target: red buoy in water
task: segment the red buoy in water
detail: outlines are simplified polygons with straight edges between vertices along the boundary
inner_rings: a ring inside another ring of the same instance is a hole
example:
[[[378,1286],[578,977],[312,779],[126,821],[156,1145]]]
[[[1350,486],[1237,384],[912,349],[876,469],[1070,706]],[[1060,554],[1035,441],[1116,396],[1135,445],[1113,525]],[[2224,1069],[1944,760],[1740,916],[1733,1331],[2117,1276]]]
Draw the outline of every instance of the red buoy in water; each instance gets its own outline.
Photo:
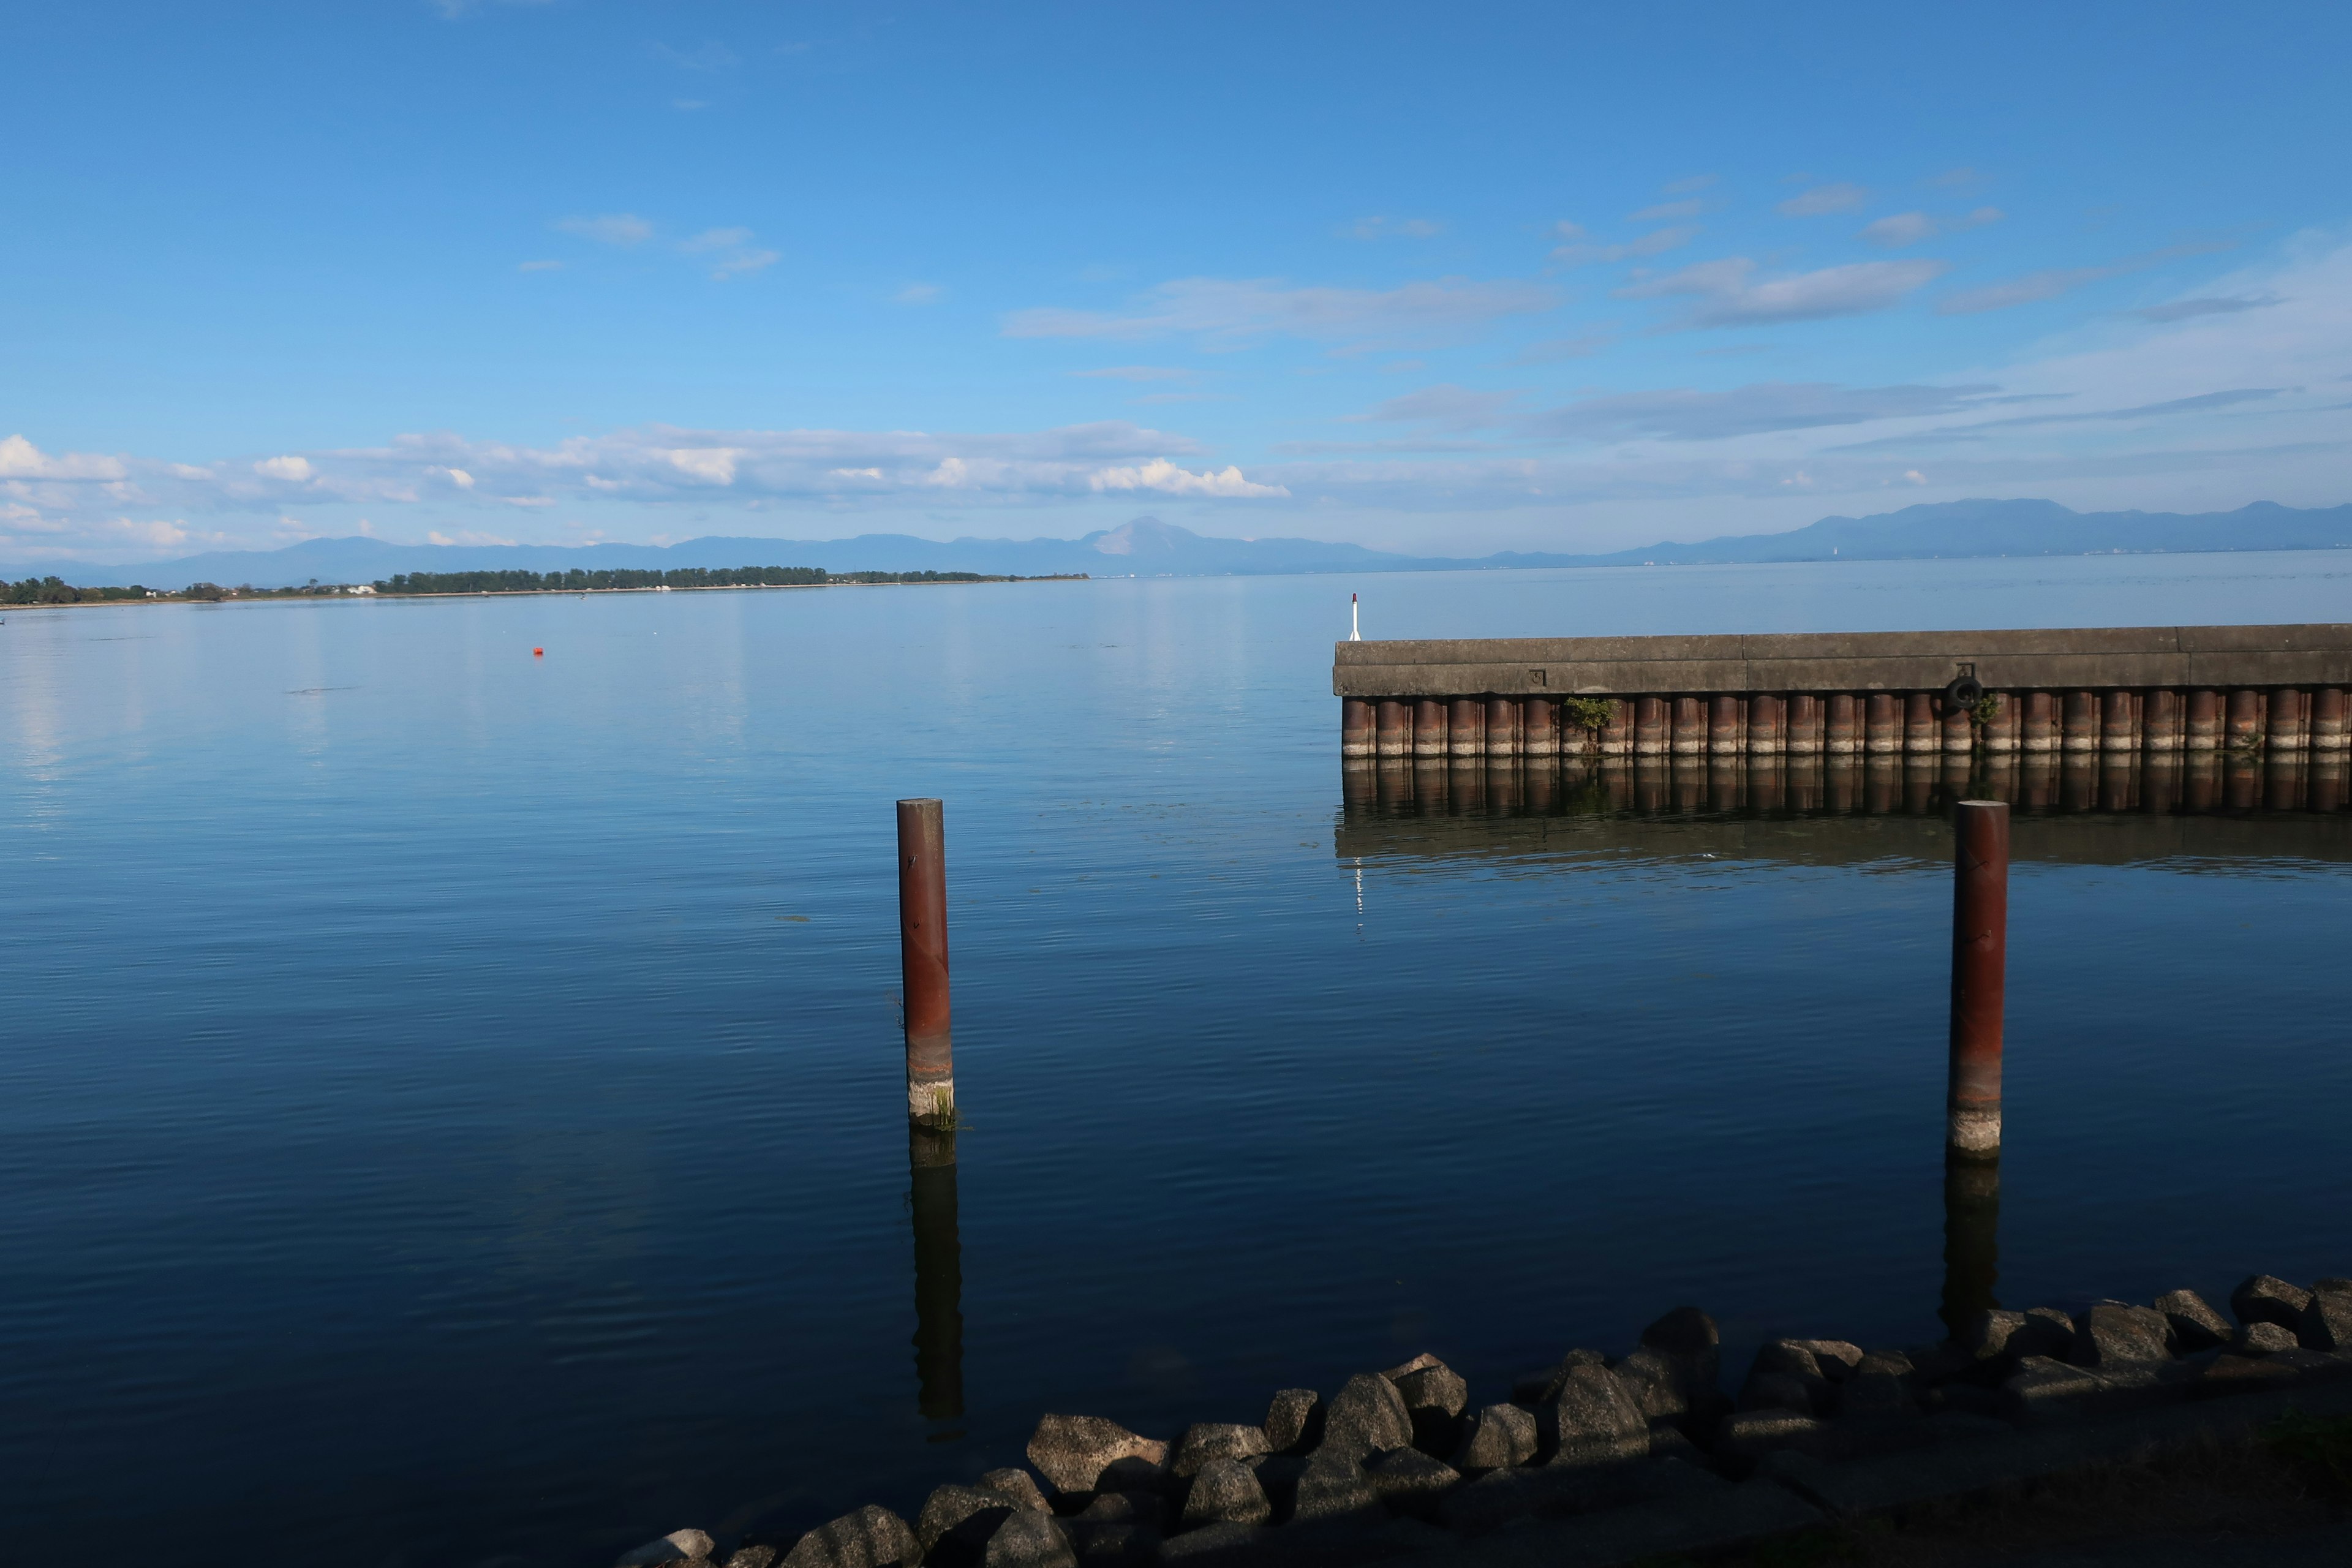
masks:
[[[533,651],[534,657],[543,657],[543,647],[534,647]]]

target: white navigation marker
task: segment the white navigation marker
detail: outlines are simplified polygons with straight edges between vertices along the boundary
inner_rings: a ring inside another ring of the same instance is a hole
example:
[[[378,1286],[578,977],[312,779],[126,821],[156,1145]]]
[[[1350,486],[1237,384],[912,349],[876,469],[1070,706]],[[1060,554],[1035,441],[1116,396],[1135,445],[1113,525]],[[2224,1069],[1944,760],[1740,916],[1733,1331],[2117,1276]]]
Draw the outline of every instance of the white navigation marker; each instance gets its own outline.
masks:
[[[1351,592],[1351,629],[1349,641],[1360,641],[1360,613],[1357,595]]]

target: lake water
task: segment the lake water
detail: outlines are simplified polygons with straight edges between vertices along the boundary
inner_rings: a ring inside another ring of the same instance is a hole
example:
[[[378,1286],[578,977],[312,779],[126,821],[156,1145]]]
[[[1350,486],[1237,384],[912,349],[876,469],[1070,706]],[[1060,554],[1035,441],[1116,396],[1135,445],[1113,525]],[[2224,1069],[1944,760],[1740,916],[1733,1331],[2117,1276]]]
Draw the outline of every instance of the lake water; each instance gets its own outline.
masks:
[[[1355,587],[1375,637],[2352,620],[2352,563],[2334,555],[2244,555],[1252,579],[9,612],[0,630],[0,1509],[15,1541],[93,1542],[79,1562],[590,1565],[679,1525],[774,1535],[1015,1460],[1040,1412],[1076,1409],[1165,1434],[1193,1419],[1257,1419],[1270,1393],[1437,1351],[1486,1398],[1576,1343],[1622,1350],[1651,1316],[1686,1300],[1717,1313],[1734,1351],[1782,1332],[1900,1344],[1935,1338],[1946,1270],[1941,1134],[1949,887],[1937,794],[1916,815],[1751,822],[1693,786],[1676,809],[1529,817],[1523,796],[1423,815],[1343,788],[1328,662]],[[2100,814],[2017,824],[1998,1294],[2010,1305],[2352,1271],[2352,1063],[2343,977],[2352,880],[2341,825],[2284,805],[2178,831]],[[910,1173],[897,1029],[892,799],[947,800],[959,1084],[965,1117],[953,1169]]]

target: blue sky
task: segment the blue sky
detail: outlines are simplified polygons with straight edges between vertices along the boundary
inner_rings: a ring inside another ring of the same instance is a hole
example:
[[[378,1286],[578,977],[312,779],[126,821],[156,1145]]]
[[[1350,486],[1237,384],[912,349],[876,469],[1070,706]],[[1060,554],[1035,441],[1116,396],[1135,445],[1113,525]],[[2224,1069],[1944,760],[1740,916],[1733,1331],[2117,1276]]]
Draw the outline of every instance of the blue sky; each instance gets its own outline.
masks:
[[[1960,496],[2046,496],[2083,509],[2201,510],[2352,501],[2351,9],[2338,5],[1495,5],[873,6],[418,0],[202,5],[85,3],[14,8],[0,60],[0,559],[122,560],[363,531],[401,541],[661,542],[708,534],[1075,535],[1148,513],[1219,535],[1299,535],[1433,552],[1596,548],[1782,527]]]

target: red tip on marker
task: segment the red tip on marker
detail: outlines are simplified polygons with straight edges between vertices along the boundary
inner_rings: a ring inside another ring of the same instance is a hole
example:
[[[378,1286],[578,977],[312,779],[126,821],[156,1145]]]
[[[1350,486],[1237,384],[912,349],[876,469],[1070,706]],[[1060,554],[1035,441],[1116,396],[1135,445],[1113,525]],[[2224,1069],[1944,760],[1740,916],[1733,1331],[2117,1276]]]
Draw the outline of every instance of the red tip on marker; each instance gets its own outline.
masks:
[[[534,647],[533,651],[534,657],[543,657],[543,647]]]

